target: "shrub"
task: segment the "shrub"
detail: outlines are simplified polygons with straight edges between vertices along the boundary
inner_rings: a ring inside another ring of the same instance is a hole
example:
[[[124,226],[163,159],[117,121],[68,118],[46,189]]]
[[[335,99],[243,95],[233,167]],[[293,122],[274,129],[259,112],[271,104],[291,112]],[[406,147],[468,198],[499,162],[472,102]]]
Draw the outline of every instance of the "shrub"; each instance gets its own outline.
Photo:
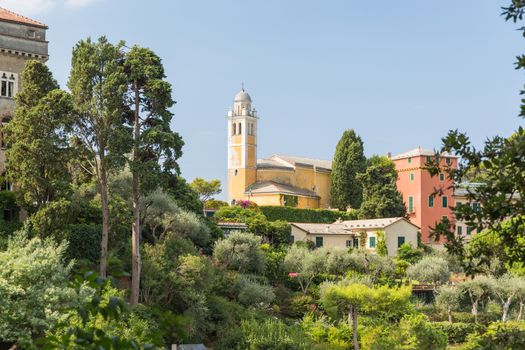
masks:
[[[101,234],[102,230],[101,225],[83,224],[77,224],[73,225],[69,225],[66,231],[66,238],[69,243],[68,248],[66,252],[66,256],[69,260],[73,259],[78,260],[86,260],[94,264],[98,263],[100,256],[100,248]]]
[[[408,350],[438,350],[447,348],[447,335],[438,328],[433,326],[425,315],[421,314],[415,314],[413,315],[408,315],[403,318],[400,323],[400,328],[404,346],[403,349]]]
[[[216,242],[214,249],[213,256],[220,264],[229,269],[238,271],[239,272],[250,272],[259,273],[264,272],[265,267],[264,256],[260,246],[260,238],[250,233],[234,232],[227,237]]]
[[[220,208],[229,206],[229,204],[227,202],[219,200],[211,199],[204,202],[204,208],[207,209],[220,209]]]
[[[254,320],[249,320],[241,322],[241,328],[243,335],[244,348],[237,345],[237,349],[278,350],[304,350],[313,348],[308,337],[300,327],[296,325],[288,326],[279,320],[267,320],[260,323]]]
[[[435,328],[440,330],[444,333],[448,335],[448,339],[449,343],[461,343],[465,342],[468,335],[480,330],[483,327],[475,323],[453,322],[455,323],[447,322],[433,322],[432,324]]]
[[[254,306],[260,304],[269,304],[275,297],[272,286],[265,285],[258,282],[248,276],[239,275],[236,282],[236,287],[238,294],[238,299],[240,303],[246,306]]]
[[[347,212],[323,209],[305,209],[289,207],[273,206],[262,206],[258,208],[266,217],[270,221],[283,220],[289,222],[316,223],[332,223],[339,219],[346,220],[353,220],[357,219],[357,212],[355,211]]]
[[[525,349],[525,322],[509,322],[505,323],[501,322],[494,322],[487,328],[486,332],[479,334],[471,334],[468,338],[468,342],[463,349],[468,350],[486,349],[495,350],[520,349]]]
[[[314,299],[309,295],[305,295],[301,293],[298,293],[291,296],[287,301],[287,305],[286,310],[288,314],[292,317],[301,317],[303,316],[312,309],[312,304],[314,304]]]

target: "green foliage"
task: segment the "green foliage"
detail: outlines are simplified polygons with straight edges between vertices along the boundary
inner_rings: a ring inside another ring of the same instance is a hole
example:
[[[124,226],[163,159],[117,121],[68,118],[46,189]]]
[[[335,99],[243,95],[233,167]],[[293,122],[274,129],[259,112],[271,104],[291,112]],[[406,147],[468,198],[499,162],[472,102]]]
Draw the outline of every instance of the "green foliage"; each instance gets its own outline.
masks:
[[[7,212],[11,213],[12,220],[5,220],[4,215],[0,215],[0,249],[7,245],[7,241],[10,236],[20,227],[20,223],[18,218],[19,214],[19,208],[16,204],[16,196],[14,192],[10,191],[0,191],[0,214],[3,214]]]
[[[399,349],[408,350],[443,350],[447,348],[448,339],[446,333],[431,324],[426,316],[422,314],[416,314],[412,315],[407,315],[401,320],[400,325],[401,336],[403,340],[403,344]]]
[[[376,231],[377,240],[377,244],[376,251],[380,256],[388,256],[388,251],[385,238],[385,232],[383,231]]]
[[[262,206],[258,208],[266,217],[270,221],[283,220],[289,222],[316,223],[333,223],[339,219],[346,220],[353,220],[357,219],[356,211],[342,211],[322,209],[306,209],[278,206]]]
[[[266,284],[261,284],[254,278],[247,275],[238,275],[235,285],[235,289],[237,290],[237,296],[238,300],[241,304],[246,306],[267,305],[271,303],[275,297],[272,287]]]
[[[409,267],[406,272],[408,278],[423,283],[427,283],[436,285],[440,285],[448,282],[450,276],[450,272],[448,262],[444,258],[433,256],[426,256],[414,265]]]
[[[177,203],[180,208],[199,214],[203,212],[203,205],[199,198],[198,194],[196,193],[186,181],[185,179],[178,175],[169,173],[162,174],[163,179],[162,183],[164,187],[163,189],[172,196],[172,197]]]
[[[192,182],[190,185],[198,194],[202,202],[205,202],[213,198],[214,195],[221,193],[222,189],[221,188],[221,181],[217,179],[213,180],[207,181],[201,178],[197,177]]]
[[[312,345],[308,337],[300,327],[296,325],[288,326],[279,320],[267,320],[263,322],[258,322],[254,320],[246,320],[241,323],[242,342],[231,349],[262,350],[304,350],[311,349]]]
[[[407,262],[411,264],[415,264],[420,261],[423,256],[423,253],[420,249],[414,248],[409,244],[408,243],[404,243],[398,248],[397,257],[398,260],[402,260]]]
[[[235,270],[239,272],[248,273],[263,273],[265,268],[264,255],[260,247],[260,238],[252,234],[248,233],[234,232],[227,237],[216,242],[214,249],[213,256],[216,261],[227,269]]]
[[[22,347],[30,347],[34,337],[38,336],[53,327],[60,318],[63,309],[73,300],[71,291],[68,287],[68,278],[72,265],[64,263],[64,258],[67,246],[63,244],[58,245],[49,239],[45,240],[37,237],[31,239],[27,239],[27,230],[23,229],[15,234],[9,241],[7,250],[0,252],[0,305],[0,339],[6,342],[15,342]]]
[[[207,209],[219,209],[223,207],[229,206],[229,204],[227,202],[219,200],[211,199],[204,201],[204,207]]]
[[[440,330],[444,333],[447,334],[449,343],[453,343],[457,344],[460,343],[464,343],[469,335],[474,333],[480,330],[480,325],[472,322],[468,323],[462,322],[433,322],[432,324],[435,328]]]
[[[306,294],[310,285],[315,277],[316,277],[325,271],[326,267],[326,252],[320,249],[312,251],[304,247],[296,245],[292,245],[287,252],[284,261],[284,266],[287,273],[297,273],[296,278],[303,293]]]
[[[363,189],[363,200],[360,207],[359,214],[360,218],[366,219],[392,217],[402,217],[406,216],[406,209],[402,195],[397,189],[396,183],[398,176],[394,163],[388,157],[374,156],[367,160],[366,170],[362,173],[356,175],[356,179],[361,185]]]
[[[59,88],[50,71],[44,63],[36,60],[30,60],[26,64],[21,77],[24,83],[21,90],[16,97],[15,119],[5,125],[4,135],[9,146],[6,152],[6,168],[9,180],[16,185],[18,201],[21,205],[28,209],[40,207],[44,204],[64,196],[69,192],[71,179],[68,170],[68,162],[71,156],[71,148],[68,142],[68,134],[71,130],[72,124],[71,110],[72,104],[70,95]]]
[[[525,322],[496,322],[489,325],[485,333],[477,334],[472,334],[468,337],[468,341],[464,348],[466,350],[497,350],[520,349],[525,348]]]
[[[345,210],[349,207],[356,209],[361,206],[362,198],[362,187],[357,180],[357,174],[364,173],[366,166],[366,159],[363,152],[363,143],[360,137],[352,130],[346,130],[337,144],[332,166],[331,181],[332,179],[331,192],[331,205],[341,210]]]
[[[330,323],[324,316],[316,317],[311,312],[303,318],[301,325],[315,344],[321,344],[320,349],[343,350],[349,349],[352,345],[352,328],[343,322],[335,324]]]
[[[145,317],[140,307],[130,312],[126,303],[122,298],[122,294],[112,287],[108,280],[105,281],[88,272],[85,276],[86,280],[82,278],[77,278],[74,283],[77,299],[85,300],[69,310],[60,323],[44,338],[38,341],[43,349],[158,349],[164,348],[163,340],[159,331],[159,325],[149,317]]]
[[[66,230],[66,239],[69,244],[66,253],[67,258],[71,260],[87,260],[93,265],[97,265],[100,257],[101,225],[79,224],[75,224],[73,225],[69,225]]]
[[[452,321],[452,311],[457,311],[460,305],[460,300],[462,296],[462,290],[454,286],[441,286],[438,291],[435,302],[437,306],[445,310],[449,318],[449,323],[453,322]]]

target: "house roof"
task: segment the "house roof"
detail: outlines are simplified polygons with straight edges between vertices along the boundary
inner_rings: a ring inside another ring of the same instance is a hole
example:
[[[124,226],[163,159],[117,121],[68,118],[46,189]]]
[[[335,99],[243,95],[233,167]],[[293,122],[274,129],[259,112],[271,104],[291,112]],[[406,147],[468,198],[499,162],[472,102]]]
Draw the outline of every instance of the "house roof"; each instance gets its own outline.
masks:
[[[332,161],[328,160],[324,160],[311,158],[299,157],[283,155],[274,155],[269,158],[259,159],[257,163],[258,168],[276,168],[293,169],[298,166],[301,167],[311,167],[316,169],[321,170],[331,171],[332,165]]]
[[[454,188],[454,196],[466,196],[470,193],[476,193],[476,189],[484,184],[480,183],[476,183],[464,182],[466,183],[461,183]]]
[[[385,228],[399,221],[406,221],[419,230],[419,227],[403,217],[396,217],[394,218],[366,219],[367,220],[354,220],[332,223],[334,224],[324,224],[302,223],[292,223],[292,225],[302,230],[311,234],[351,234],[355,231],[366,229],[378,229]]]
[[[245,192],[245,194],[257,195],[258,194],[280,194],[301,196],[312,197],[318,198],[319,196],[313,191],[301,188],[286,184],[279,183],[271,181],[259,181],[249,186]]]
[[[421,156],[434,156],[436,153],[436,151],[429,149],[425,149],[420,146],[416,148],[403,153],[401,153],[390,158],[393,160],[401,159],[405,158]],[[440,155],[444,157],[459,158],[447,152],[444,152]]]
[[[8,10],[4,8],[0,7],[0,21],[6,21],[11,22],[28,25],[41,28],[47,29],[49,27],[48,26],[42,23],[37,21],[21,15]]]

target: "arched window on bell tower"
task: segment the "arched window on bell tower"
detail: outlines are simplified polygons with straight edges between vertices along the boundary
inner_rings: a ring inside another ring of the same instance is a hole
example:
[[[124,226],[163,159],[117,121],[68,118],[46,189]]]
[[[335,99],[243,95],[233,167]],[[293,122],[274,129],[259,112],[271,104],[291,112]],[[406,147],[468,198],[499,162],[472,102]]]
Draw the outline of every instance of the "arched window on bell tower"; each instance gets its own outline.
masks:
[[[232,128],[232,135],[235,135],[236,133],[236,123],[232,123],[233,127]]]
[[[239,123],[238,127],[239,131],[239,135],[242,135],[242,123]]]

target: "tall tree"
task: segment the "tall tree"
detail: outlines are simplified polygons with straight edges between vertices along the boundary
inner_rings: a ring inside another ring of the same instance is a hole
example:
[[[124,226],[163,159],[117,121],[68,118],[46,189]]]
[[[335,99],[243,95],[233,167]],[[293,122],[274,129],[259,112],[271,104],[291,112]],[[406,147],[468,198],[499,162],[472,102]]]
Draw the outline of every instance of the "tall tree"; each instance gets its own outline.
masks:
[[[71,110],[72,106],[70,95],[60,89],[46,65],[36,60],[29,60],[22,73],[23,86],[21,91],[16,95],[15,119],[4,125],[5,140],[8,145],[6,163],[8,179],[16,185],[19,204],[28,209],[39,209],[46,204],[66,194],[70,188],[71,180],[68,171],[68,162],[71,152],[68,141],[68,134],[71,129]]]
[[[501,250],[495,250],[485,249],[489,256],[483,256],[479,253],[472,257],[467,257],[465,267],[467,273],[471,274],[475,273],[476,264],[468,261],[473,258],[481,262],[490,260],[493,254],[498,254],[504,250],[509,258],[508,264],[512,266],[516,262],[519,266],[525,258],[525,247],[523,243],[525,222],[525,163],[525,130],[520,125],[511,137],[496,136],[487,140],[482,148],[477,148],[473,146],[467,134],[456,130],[449,131],[448,135],[442,139],[443,144],[440,152],[448,152],[460,157],[461,161],[457,169],[439,169],[439,162],[435,161],[429,167],[431,174],[436,175],[441,171],[446,171],[448,175],[456,184],[469,178],[472,173],[482,173],[482,184],[473,188],[467,188],[467,201],[471,203],[479,203],[479,206],[459,205],[454,208],[454,213],[456,220],[465,222],[467,226],[475,228],[479,232],[489,228],[501,243]],[[434,233],[437,239],[443,234],[447,239],[446,248],[452,253],[457,255],[461,258],[465,258],[465,251],[462,236],[456,235],[455,226],[443,223],[436,226]],[[525,14],[525,2],[520,0],[513,0],[508,7],[502,8],[505,20],[516,23],[522,21]],[[525,70],[525,54],[517,57],[516,69]],[[520,117],[525,118],[525,99],[522,99]],[[525,26],[518,29],[525,34]],[[525,89],[521,89],[521,95],[525,94]]]
[[[398,176],[394,163],[388,157],[374,156],[367,160],[367,166],[365,172],[357,174],[356,178],[360,183],[363,189],[363,201],[361,204],[360,216],[365,219],[392,217],[402,217],[406,215],[406,208],[401,194],[397,189],[396,183]]]
[[[116,45],[110,44],[105,37],[100,37],[96,43],[89,39],[80,41],[73,50],[72,65],[68,86],[73,97],[75,118],[74,131],[76,137],[75,141],[86,158],[86,163],[90,167],[84,169],[96,178],[98,185],[102,210],[102,232],[100,266],[100,275],[105,278],[107,261],[108,241],[110,226],[109,189],[108,178],[110,173],[124,166],[126,162],[126,154],[129,150],[129,129],[122,123],[125,116],[124,100],[127,89],[127,78],[124,72],[122,47],[123,42]]]
[[[214,195],[221,193],[221,181],[217,179],[208,181],[198,177],[192,181],[191,186],[199,195],[201,201],[204,202],[208,200],[213,198]]]
[[[165,79],[164,69],[160,58],[150,49],[134,46],[125,56],[125,70],[128,80],[128,92],[127,104],[133,115],[133,146],[130,167],[132,175],[132,193],[133,213],[132,236],[132,284],[130,301],[133,306],[139,301],[141,263],[140,258],[140,238],[141,224],[140,220],[141,196],[150,192],[158,187],[163,174],[179,173],[177,160],[182,154],[183,141],[179,135],[171,130],[170,125],[173,116],[169,109],[174,103],[171,96],[172,90],[171,86]]]
[[[343,134],[337,145],[334,157],[332,168],[331,205],[341,210],[346,210],[349,206],[355,209],[360,207],[362,200],[362,188],[360,184],[356,179],[357,174],[364,172],[366,164],[366,159],[364,155],[363,143],[359,135],[356,134],[354,130],[346,130]]]

